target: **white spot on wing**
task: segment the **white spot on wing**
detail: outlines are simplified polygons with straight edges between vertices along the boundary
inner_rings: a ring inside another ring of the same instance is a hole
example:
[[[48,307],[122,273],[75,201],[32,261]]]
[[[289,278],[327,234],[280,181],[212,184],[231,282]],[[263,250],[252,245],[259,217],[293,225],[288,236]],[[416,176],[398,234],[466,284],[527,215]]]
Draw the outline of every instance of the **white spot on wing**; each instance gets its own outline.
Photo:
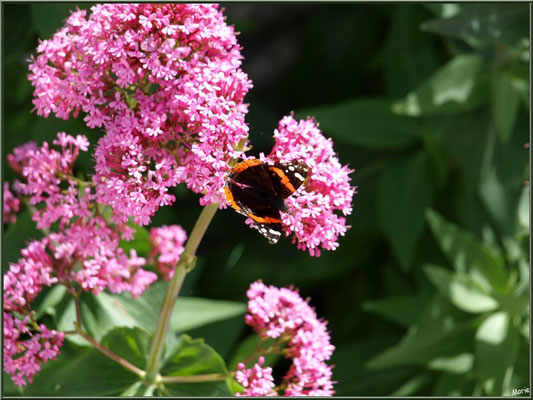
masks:
[[[296,178],[302,181],[306,180],[305,179],[300,173],[296,172],[294,175]]]

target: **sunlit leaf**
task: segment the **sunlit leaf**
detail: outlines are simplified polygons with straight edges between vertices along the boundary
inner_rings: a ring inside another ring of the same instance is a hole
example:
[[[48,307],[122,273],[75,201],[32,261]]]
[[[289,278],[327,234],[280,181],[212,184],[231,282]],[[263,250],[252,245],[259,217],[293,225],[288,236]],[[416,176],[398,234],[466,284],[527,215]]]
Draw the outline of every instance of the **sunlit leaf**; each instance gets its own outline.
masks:
[[[513,325],[509,314],[502,312],[498,312],[488,317],[481,325],[477,331],[475,336],[476,342],[475,348],[476,354],[476,361],[475,365],[477,376],[483,383],[483,387],[487,395],[500,396],[511,395],[511,391],[509,385],[513,372],[513,366],[517,356],[518,344],[518,333]]]
[[[527,4],[500,4],[495,3],[491,4],[470,4],[466,6],[459,12],[446,18],[431,20],[422,25],[422,29],[431,32],[447,36],[464,40],[473,46],[479,47],[490,44],[498,43],[502,43],[514,46],[519,45],[521,40],[528,37],[529,33],[527,29],[529,18],[529,8]]]
[[[503,267],[503,260],[501,256],[485,246],[481,244],[469,233],[460,229],[457,225],[447,221],[433,210],[427,210],[426,217],[435,237],[443,252],[453,264],[455,268],[458,272],[467,273],[473,281],[487,292],[492,288],[501,289],[506,285],[506,276]]]
[[[469,352],[465,352],[448,357],[437,357],[430,361],[428,365],[430,369],[444,371],[453,373],[457,374],[461,374],[468,373],[472,368],[474,361],[474,355]]]
[[[389,368],[394,366],[415,364],[429,366],[432,360],[439,358],[456,356],[463,353],[469,349],[476,324],[476,320],[465,316],[441,296],[436,295],[431,302],[427,304],[417,322],[409,328],[407,333],[398,344],[377,355],[366,364],[370,368]]]
[[[474,109],[489,100],[490,84],[489,75],[486,63],[481,56],[474,54],[464,54],[457,56],[436,71],[419,85],[404,98],[394,103],[392,109],[397,114],[409,116],[423,116],[452,114]]]
[[[459,272],[453,273],[448,269],[430,264],[426,264],[424,271],[430,280],[444,296],[448,298],[452,303],[464,311],[474,313],[482,313],[495,310],[498,306],[498,302],[493,298],[486,294],[478,287],[474,283],[469,280],[467,275]]]

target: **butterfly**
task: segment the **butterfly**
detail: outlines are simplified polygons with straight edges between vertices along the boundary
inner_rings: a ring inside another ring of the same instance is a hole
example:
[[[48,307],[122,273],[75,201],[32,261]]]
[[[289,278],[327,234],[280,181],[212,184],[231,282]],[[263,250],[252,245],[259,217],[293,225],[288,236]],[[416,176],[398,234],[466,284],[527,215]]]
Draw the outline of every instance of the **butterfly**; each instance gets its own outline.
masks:
[[[281,212],[291,213],[284,200],[290,196],[305,182],[309,174],[309,168],[304,162],[280,163],[268,164],[258,159],[252,158],[243,161],[233,167],[226,179],[225,196],[229,204],[239,213],[251,218],[253,222],[253,227],[268,239],[269,243],[274,244],[279,240],[282,231]]]

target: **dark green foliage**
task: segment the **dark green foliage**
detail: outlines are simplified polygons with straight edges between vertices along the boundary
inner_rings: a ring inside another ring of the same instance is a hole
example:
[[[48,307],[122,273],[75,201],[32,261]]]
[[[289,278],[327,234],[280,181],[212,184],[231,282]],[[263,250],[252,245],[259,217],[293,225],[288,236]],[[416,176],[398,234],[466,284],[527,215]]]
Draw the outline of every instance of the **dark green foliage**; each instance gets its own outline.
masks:
[[[242,216],[228,210],[218,212],[198,250],[199,263],[186,282],[175,309],[166,349],[164,373],[172,375],[224,372],[247,356],[256,343],[243,323],[245,292],[251,282],[261,278],[266,284],[298,286],[303,297],[309,297],[319,316],[328,320],[335,351],[332,361],[338,396],[446,396],[507,395],[529,383],[529,186],[529,155],[523,144],[529,143],[529,4],[264,4],[226,3],[227,22],[235,24],[244,53],[243,68],[256,84],[248,96],[251,154],[269,153],[278,119],[294,110],[297,117],[315,116],[324,134],[332,138],[341,162],[353,168],[353,185],[358,186],[354,210],[347,223],[352,226],[336,251],[314,258],[298,250],[286,238],[273,247],[244,224]],[[26,59],[35,52],[38,37],[46,38],[60,26],[72,4],[42,5],[3,3],[3,163],[5,179],[12,182],[16,175],[7,166],[5,155],[24,142],[51,140],[59,131],[87,134],[93,146],[102,133],[85,128],[82,120],[42,119],[33,114]],[[24,390],[25,395],[230,395],[237,386],[232,380],[205,384],[171,384],[162,388],[142,386],[136,376],[100,354],[79,337],[70,336],[57,360],[45,364],[35,382]],[[107,294],[82,296],[83,321],[87,331],[140,368],[157,319],[166,284],[158,284],[139,299]],[[37,317],[60,329],[72,329],[75,314],[72,300],[60,289],[45,291],[36,300]],[[190,232],[201,209],[196,195],[176,187],[176,205],[164,208],[153,218],[153,226],[177,223]],[[5,227],[2,252],[3,270],[16,259],[28,240],[39,237],[28,211],[23,213],[15,225]],[[141,256],[148,255],[147,230],[139,228],[133,242],[121,244],[126,249],[135,247]],[[87,155],[76,166],[80,174],[90,174],[94,163]],[[5,394],[19,393],[4,374]]]

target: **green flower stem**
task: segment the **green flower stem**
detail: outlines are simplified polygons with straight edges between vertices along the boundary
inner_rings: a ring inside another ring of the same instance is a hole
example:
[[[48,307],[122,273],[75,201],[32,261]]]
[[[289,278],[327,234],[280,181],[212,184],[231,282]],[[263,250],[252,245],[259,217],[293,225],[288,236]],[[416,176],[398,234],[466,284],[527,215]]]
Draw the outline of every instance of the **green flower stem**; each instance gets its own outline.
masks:
[[[162,354],[174,305],[186,275],[194,266],[196,261],[195,254],[209,224],[218,208],[218,202],[204,207],[191,233],[184,250],[177,265],[172,279],[168,287],[161,309],[156,329],[153,337],[148,361],[146,370],[145,383],[149,385],[160,379],[159,372]]]
[[[146,373],[141,369],[137,367],[113,352],[101,344],[86,332],[82,328],[81,309],[80,305],[79,296],[75,293],[74,298],[76,309],[76,320],[75,324],[76,328],[75,333],[81,336],[94,346],[98,350],[108,357],[124,367],[137,375],[142,379],[143,379]]]
[[[183,383],[200,382],[204,382],[224,380],[230,377],[230,374],[214,373],[210,374],[187,376],[163,376],[159,378],[160,382],[167,383]]]
[[[128,361],[124,359],[102,345],[93,338],[87,333],[79,329],[78,334],[84,338],[94,346],[94,347],[105,355],[124,367],[137,375],[142,379],[143,379],[146,373],[141,369],[132,364]]]

